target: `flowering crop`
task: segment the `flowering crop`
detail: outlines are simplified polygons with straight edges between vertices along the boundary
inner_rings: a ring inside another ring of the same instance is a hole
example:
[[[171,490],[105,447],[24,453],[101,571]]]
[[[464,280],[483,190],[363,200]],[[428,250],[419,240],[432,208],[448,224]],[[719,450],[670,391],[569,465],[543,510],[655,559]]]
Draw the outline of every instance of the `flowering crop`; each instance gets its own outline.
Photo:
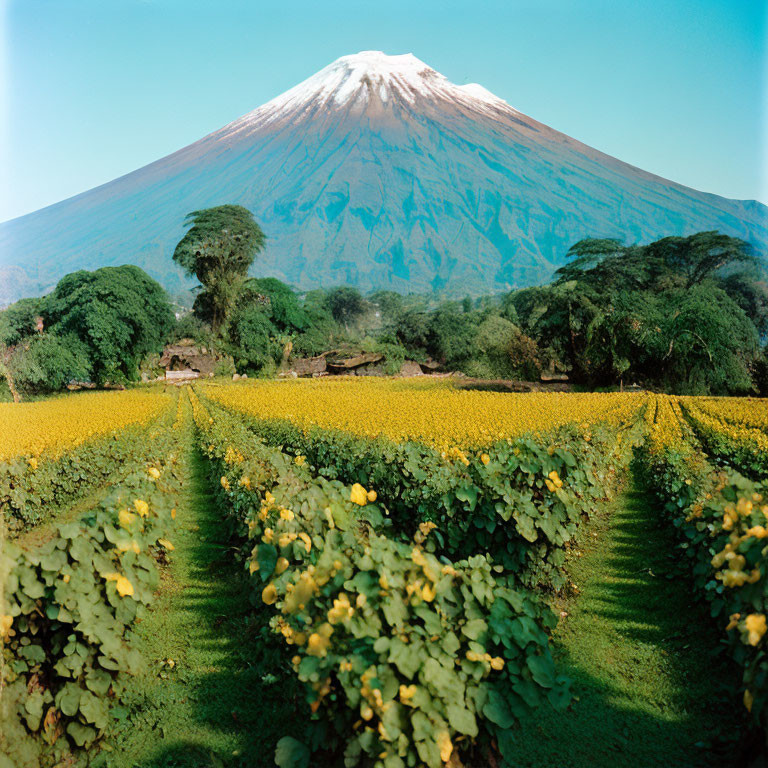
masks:
[[[702,411],[711,416],[735,425],[760,429],[768,432],[768,399],[752,398],[698,398],[684,398],[684,401],[695,401],[696,406]]]
[[[9,750],[10,765],[33,765],[31,734],[47,744],[87,746],[101,736],[111,720],[110,707],[117,702],[126,676],[136,674],[143,664],[140,652],[132,645],[131,628],[153,600],[159,581],[158,562],[174,547],[168,537],[174,528],[175,502],[181,489],[181,467],[178,457],[178,432],[170,425],[159,429],[149,444],[152,449],[130,463],[130,470],[97,506],[87,509],[78,519],[59,524],[43,544],[37,547],[0,541],[0,688],[3,698],[2,745]]]
[[[768,478],[768,433],[759,428],[749,426],[743,421],[748,415],[759,421],[758,411],[748,413],[739,405],[739,401],[732,403],[726,400],[710,401],[703,405],[698,398],[681,398],[685,411],[702,440],[707,451],[721,461],[756,479]]]
[[[293,457],[267,446],[224,408],[206,407],[190,392],[201,441],[220,484],[224,508],[248,530],[249,567],[256,593],[271,612],[270,628],[285,640],[296,676],[304,683],[313,720],[325,714],[331,727],[326,730],[322,745],[330,750],[345,746],[345,764],[383,768],[416,764],[437,768],[446,764],[461,765],[458,755],[473,743],[500,743],[518,718],[530,708],[546,702],[563,709],[570,699],[567,682],[556,675],[545,629],[553,625],[554,615],[531,593],[512,586],[482,554],[457,563],[435,556],[435,523],[423,522],[411,541],[396,540],[384,534],[386,513],[373,489],[315,477],[301,455]],[[296,746],[295,740],[283,739],[277,750],[282,753]],[[294,764],[281,757],[279,765]]]
[[[244,385],[212,386],[206,389],[207,395],[226,406],[260,418],[278,417],[288,419],[302,428],[318,427],[341,429],[362,437],[374,438],[382,436],[396,442],[417,441],[441,449],[482,447],[503,439],[531,432],[544,433],[570,423],[621,422],[631,420],[644,401],[644,395],[632,393],[595,394],[537,393],[514,394],[461,390],[445,380],[415,381],[364,379],[347,379],[332,381],[325,379],[276,382],[254,382]]]
[[[7,403],[0,404],[0,462],[23,454],[36,457],[45,452],[47,456],[59,455],[66,450],[98,436],[117,430],[131,424],[145,424],[162,413],[170,405],[171,397],[165,394],[131,391],[119,392],[91,392],[48,400],[21,404]]]

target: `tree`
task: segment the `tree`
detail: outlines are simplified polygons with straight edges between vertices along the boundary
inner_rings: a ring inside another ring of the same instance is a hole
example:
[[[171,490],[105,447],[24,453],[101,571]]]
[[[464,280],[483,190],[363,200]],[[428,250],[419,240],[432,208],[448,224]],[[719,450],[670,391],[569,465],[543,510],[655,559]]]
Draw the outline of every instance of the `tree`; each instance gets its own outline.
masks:
[[[189,213],[184,224],[192,226],[177,245],[172,259],[183,268],[188,276],[197,278],[204,288],[199,308],[196,300],[196,313],[200,312],[211,325],[216,334],[226,322],[251,265],[257,254],[263,250],[266,238],[250,211],[241,206],[233,205],[225,205]]]
[[[230,350],[240,370],[258,371],[278,361],[283,349],[277,338],[277,330],[269,317],[269,307],[255,303],[249,303],[237,309],[233,314],[228,330],[230,335]]]
[[[677,393],[706,394],[715,393],[742,394],[750,391],[752,385],[750,370],[759,353],[757,332],[742,309],[721,289],[710,284],[695,286],[688,290],[682,291],[676,303],[676,311],[669,314],[662,329],[668,343],[668,347],[658,367],[659,377],[665,388]]]
[[[308,324],[308,318],[295,292],[286,284],[275,278],[251,278],[245,282],[237,304],[257,302],[266,305],[269,309],[269,315],[276,328],[288,333],[304,331]]]
[[[137,377],[139,362],[150,353],[159,351],[174,322],[174,317],[163,288],[137,266],[104,267],[93,272],[79,271],[65,276],[46,300],[44,311],[47,326],[53,334],[61,336],[73,335],[85,345],[95,380],[99,383],[109,380],[133,380]]]
[[[11,346],[19,344],[23,339],[37,333],[37,319],[41,314],[45,302],[45,298],[26,298],[18,301],[0,312],[0,344]]]
[[[336,321],[348,329],[350,323],[360,318],[367,311],[367,304],[365,300],[358,289],[347,286],[335,287],[328,292],[328,304],[332,315]]]
[[[48,333],[31,337],[28,341],[16,347],[8,362],[8,368],[17,387],[27,393],[51,393],[62,389],[72,380],[87,380],[91,374],[91,366],[87,347],[78,339],[71,335],[61,337]]]

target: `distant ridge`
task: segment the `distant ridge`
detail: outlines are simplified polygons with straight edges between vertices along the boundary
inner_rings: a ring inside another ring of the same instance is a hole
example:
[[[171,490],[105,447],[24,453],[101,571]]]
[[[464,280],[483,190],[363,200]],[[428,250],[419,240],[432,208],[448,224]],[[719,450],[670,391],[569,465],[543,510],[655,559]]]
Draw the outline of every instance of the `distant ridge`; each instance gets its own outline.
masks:
[[[269,237],[267,249],[255,266],[255,273],[272,275],[303,288],[349,283],[364,289],[384,288],[402,291],[448,290],[459,294],[501,291],[545,281],[563,261],[568,246],[587,235],[646,242],[661,236],[716,229],[745,239],[764,251],[768,245],[768,208],[758,202],[731,200],[690,189],[619,161],[529,118],[478,84],[457,86],[411,54],[394,56],[368,51],[339,59],[290,90],[199,141],[134,172],[40,211],[0,224],[0,304],[48,290],[68,271],[134,262],[173,290],[188,285],[170,261],[174,246],[183,233],[183,217],[194,209],[233,202],[251,209]]]

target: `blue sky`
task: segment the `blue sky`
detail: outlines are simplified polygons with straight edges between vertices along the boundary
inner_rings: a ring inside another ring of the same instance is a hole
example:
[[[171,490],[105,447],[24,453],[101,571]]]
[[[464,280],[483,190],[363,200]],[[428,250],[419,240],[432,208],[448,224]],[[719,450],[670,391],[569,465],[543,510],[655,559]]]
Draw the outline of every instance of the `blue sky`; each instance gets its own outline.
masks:
[[[194,141],[284,91],[342,55],[372,49],[393,53],[411,52],[458,84],[476,81],[536,119],[623,160],[689,186],[731,197],[768,200],[766,120],[768,65],[765,0],[368,0],[205,0],[6,0],[4,7],[3,118],[0,147],[4,183],[0,189],[0,221],[61,200],[140,167]]]

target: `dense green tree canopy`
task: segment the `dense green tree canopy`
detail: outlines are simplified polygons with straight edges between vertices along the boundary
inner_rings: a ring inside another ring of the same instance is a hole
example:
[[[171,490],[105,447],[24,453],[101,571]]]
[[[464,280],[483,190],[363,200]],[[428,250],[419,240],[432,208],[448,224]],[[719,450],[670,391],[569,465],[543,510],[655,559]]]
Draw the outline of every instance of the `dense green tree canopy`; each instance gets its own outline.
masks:
[[[59,336],[47,333],[33,335],[15,349],[9,359],[8,365],[16,386],[25,393],[48,393],[61,390],[72,380],[81,381],[91,379],[91,364],[86,345],[73,335]]]
[[[358,289],[347,286],[343,286],[331,289],[328,293],[327,301],[332,315],[336,321],[346,326],[358,319],[364,314],[367,308],[367,303]]]
[[[0,345],[15,346],[25,338],[37,332],[36,321],[41,314],[45,299],[41,298],[26,298],[18,301],[0,312]]]
[[[43,316],[51,332],[59,336],[73,335],[85,345],[95,380],[100,383],[108,380],[135,379],[142,359],[151,352],[158,352],[175,322],[164,289],[137,266],[104,267],[93,272],[81,271],[70,274],[63,278],[45,301]]]
[[[225,323],[236,300],[249,269],[257,254],[263,250],[266,238],[250,211],[238,205],[225,205],[189,213],[187,219],[190,228],[178,244],[173,255],[173,260],[183,268],[187,275],[196,277],[203,286],[205,299],[200,297],[194,310],[212,325],[213,332],[218,332]]]
[[[527,333],[533,336],[546,354],[566,367],[576,381],[589,386],[611,385],[626,379],[675,392],[747,393],[753,386],[752,373],[761,354],[759,338],[768,327],[768,291],[759,278],[759,263],[746,242],[714,232],[703,232],[687,237],[668,237],[644,246],[624,246],[613,240],[582,240],[568,251],[573,260],[559,271],[552,285],[515,292],[505,299],[504,307],[513,307]]]

